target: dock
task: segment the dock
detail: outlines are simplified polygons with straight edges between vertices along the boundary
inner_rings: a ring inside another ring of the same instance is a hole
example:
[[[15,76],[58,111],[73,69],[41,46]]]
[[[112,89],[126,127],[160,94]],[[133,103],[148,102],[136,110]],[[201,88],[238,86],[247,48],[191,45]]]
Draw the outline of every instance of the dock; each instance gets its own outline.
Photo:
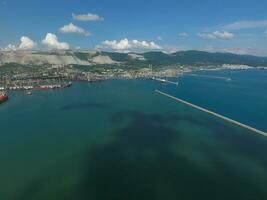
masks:
[[[168,79],[158,78],[152,77],[152,80],[158,81],[162,83],[166,83],[173,84],[178,86],[179,84],[179,82],[175,82],[167,80]]]
[[[217,76],[204,75],[196,74],[185,74],[185,76],[190,76],[203,78],[218,79],[227,81],[231,81],[231,78],[227,77]]]
[[[188,102],[170,95],[161,91],[157,90],[154,91],[157,92],[157,93],[170,98],[176,101],[194,108],[201,111],[209,114],[219,118],[223,120],[231,123],[246,129],[251,131],[257,134],[267,137],[267,133],[263,131],[257,129],[250,126],[246,125],[234,120],[219,114],[206,109]]]

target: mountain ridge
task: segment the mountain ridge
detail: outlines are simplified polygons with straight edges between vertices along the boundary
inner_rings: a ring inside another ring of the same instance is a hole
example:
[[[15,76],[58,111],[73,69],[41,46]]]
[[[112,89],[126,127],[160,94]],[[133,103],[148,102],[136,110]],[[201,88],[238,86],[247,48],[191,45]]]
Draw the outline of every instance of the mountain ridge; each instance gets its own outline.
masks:
[[[179,66],[185,65],[196,66],[203,66],[214,65],[216,66],[225,64],[238,65],[246,65],[254,67],[259,66],[267,66],[267,57],[262,57],[250,55],[242,55],[230,53],[226,53],[214,52],[215,53],[194,50],[180,51],[168,54],[160,51],[153,51],[141,53],[129,52],[131,53],[125,53],[102,51],[75,51],[69,50],[65,51],[61,50],[59,51],[0,51],[0,66],[9,63],[16,63],[22,65],[37,65],[37,66],[46,64],[67,66],[70,65],[93,66],[98,65],[133,66],[137,65],[143,67],[151,64],[156,67]]]

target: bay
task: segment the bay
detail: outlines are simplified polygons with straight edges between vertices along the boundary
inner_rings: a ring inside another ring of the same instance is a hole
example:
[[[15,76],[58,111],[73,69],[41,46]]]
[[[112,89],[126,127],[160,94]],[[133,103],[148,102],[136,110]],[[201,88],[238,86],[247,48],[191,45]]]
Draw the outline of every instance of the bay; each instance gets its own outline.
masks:
[[[267,183],[267,138],[228,123],[202,112],[198,111],[155,93],[155,88],[264,131],[267,132],[267,70],[247,70],[245,71],[227,71],[199,72],[199,74],[230,77],[231,81],[198,77],[185,76],[171,80],[181,82],[179,86],[164,84],[145,79],[127,80],[110,80],[98,83],[74,83],[71,88],[61,90],[34,92],[30,97],[21,92],[10,93],[10,100],[0,106],[0,199],[42,200],[81,199],[196,199],[266,199],[267,195],[265,187]]]

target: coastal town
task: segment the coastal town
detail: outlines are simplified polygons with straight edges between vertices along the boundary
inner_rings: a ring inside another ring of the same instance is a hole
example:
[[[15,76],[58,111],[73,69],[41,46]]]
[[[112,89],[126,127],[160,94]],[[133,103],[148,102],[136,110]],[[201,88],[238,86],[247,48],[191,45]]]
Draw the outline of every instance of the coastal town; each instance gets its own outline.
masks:
[[[42,66],[35,70],[23,70],[23,72],[10,71],[2,72],[0,79],[0,90],[34,90],[55,89],[67,87],[71,86],[71,82],[76,81],[81,81],[92,82],[103,81],[109,79],[113,79],[117,78],[122,79],[148,78],[155,77],[173,77],[183,73],[185,70],[173,69],[169,69],[154,71],[150,68],[143,68],[139,70],[108,69],[98,72],[87,72],[75,69],[71,67],[57,66]]]
[[[221,54],[224,56],[229,57],[228,61],[221,62],[220,57],[213,59],[214,54],[195,51],[179,52],[172,54],[168,54],[161,52],[133,53],[100,52],[84,51],[53,51],[49,52],[29,51],[17,51],[4,52],[0,52],[0,91],[6,92],[7,91],[22,90],[31,95],[31,90],[49,90],[70,87],[74,81],[97,82],[112,79],[125,79],[148,78],[155,78],[155,80],[167,77],[175,77],[197,71],[218,70],[224,69],[231,70],[245,70],[253,68],[266,69],[265,60],[263,64],[261,59],[256,57],[251,61],[243,61],[243,57],[234,54],[234,60],[232,60],[233,55]],[[198,56],[197,60],[193,57]]]

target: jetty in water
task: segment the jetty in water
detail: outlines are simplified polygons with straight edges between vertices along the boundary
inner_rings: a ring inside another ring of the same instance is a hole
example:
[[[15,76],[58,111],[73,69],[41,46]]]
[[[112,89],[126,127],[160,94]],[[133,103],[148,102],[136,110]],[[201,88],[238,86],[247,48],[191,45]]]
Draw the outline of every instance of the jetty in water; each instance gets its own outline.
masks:
[[[224,116],[211,111],[201,107],[188,102],[170,95],[166,93],[162,92],[158,90],[156,90],[154,91],[162,95],[170,98],[176,101],[194,108],[201,111],[205,112],[209,114],[217,117],[223,119],[223,120],[239,126],[246,129],[251,131],[257,134],[267,137],[267,133],[257,129],[241,123],[239,122]]]
[[[158,78],[153,77],[150,79],[157,81],[162,82],[160,83],[165,83],[177,85],[178,87],[179,83],[180,82],[175,82],[167,80],[168,79]]]

